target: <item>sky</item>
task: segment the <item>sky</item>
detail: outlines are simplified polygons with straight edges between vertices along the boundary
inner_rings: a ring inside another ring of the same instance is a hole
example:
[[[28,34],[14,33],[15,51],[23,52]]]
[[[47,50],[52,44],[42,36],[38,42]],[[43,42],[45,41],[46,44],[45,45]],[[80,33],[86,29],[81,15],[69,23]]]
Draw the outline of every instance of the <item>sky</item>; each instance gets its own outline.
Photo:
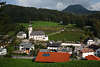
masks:
[[[100,11],[100,0],[3,0],[1,1],[6,1],[8,5],[9,4],[20,5],[20,6],[31,7],[42,8],[53,9],[58,10],[62,10],[70,5],[80,4],[86,8],[90,10],[93,10]]]

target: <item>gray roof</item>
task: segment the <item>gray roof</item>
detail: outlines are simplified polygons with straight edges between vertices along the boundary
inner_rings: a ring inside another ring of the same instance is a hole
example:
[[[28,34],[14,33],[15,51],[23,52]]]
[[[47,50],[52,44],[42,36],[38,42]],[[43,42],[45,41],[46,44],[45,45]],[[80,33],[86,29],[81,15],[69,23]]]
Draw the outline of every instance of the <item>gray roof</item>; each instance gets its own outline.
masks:
[[[0,48],[0,52],[2,52],[3,48]]]
[[[44,35],[46,34],[42,31],[34,31],[30,34],[33,35]]]
[[[61,43],[47,43],[47,47],[60,47]]]
[[[49,50],[47,49],[40,49],[40,52],[49,52]]]
[[[25,32],[21,31],[16,35],[21,36],[23,35],[21,34],[27,34]]]
[[[34,45],[32,43],[28,43],[22,42],[24,43],[19,44],[19,46],[23,46],[25,48],[30,48]]]

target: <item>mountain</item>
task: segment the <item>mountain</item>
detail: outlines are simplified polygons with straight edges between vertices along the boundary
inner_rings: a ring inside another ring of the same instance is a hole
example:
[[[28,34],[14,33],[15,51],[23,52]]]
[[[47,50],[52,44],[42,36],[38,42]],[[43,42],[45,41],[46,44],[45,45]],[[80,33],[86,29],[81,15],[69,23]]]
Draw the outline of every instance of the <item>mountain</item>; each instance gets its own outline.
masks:
[[[63,12],[67,12],[75,14],[92,14],[97,12],[99,11],[91,11],[87,9],[81,5],[71,5],[69,6],[63,10]]]

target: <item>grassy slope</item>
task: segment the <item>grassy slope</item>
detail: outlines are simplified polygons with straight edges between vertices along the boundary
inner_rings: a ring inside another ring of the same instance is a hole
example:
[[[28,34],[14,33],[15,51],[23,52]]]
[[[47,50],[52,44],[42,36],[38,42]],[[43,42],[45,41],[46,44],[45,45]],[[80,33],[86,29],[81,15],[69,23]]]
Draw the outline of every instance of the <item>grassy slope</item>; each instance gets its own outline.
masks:
[[[81,36],[82,36],[83,33],[77,32],[61,32],[60,34],[56,34],[51,36],[49,36],[50,40],[59,40],[72,41],[77,41],[78,40],[79,41]]]
[[[50,22],[46,21],[48,22],[44,21],[33,21],[32,24],[33,30],[41,30],[47,32],[45,33],[50,33],[51,31],[51,33],[55,31],[57,31],[63,28],[63,25],[59,25],[61,24],[54,22]],[[29,24],[27,23],[22,23],[20,24],[24,26],[24,27],[28,28]]]
[[[51,27],[62,26],[58,23],[54,22],[42,21],[32,21],[32,24],[33,28],[36,27]],[[22,23],[22,25],[25,25],[23,26],[28,27],[28,23]]]
[[[81,61],[73,61],[62,63],[40,63],[32,62],[32,60],[16,59],[6,59],[8,58],[2,59],[0,57],[0,67],[46,67],[44,66],[49,67],[100,67],[100,61],[85,61],[87,60]]]

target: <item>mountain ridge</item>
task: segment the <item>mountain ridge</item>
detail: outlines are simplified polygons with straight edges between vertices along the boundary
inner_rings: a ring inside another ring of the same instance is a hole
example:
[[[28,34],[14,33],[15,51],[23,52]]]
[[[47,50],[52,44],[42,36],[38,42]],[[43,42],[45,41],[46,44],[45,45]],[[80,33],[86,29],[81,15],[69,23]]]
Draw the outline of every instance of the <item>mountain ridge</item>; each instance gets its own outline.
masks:
[[[77,5],[71,5],[64,9],[63,12],[66,12],[76,14],[93,14],[99,12],[100,12],[100,11],[95,11],[89,10],[81,5],[79,4],[75,4]]]

